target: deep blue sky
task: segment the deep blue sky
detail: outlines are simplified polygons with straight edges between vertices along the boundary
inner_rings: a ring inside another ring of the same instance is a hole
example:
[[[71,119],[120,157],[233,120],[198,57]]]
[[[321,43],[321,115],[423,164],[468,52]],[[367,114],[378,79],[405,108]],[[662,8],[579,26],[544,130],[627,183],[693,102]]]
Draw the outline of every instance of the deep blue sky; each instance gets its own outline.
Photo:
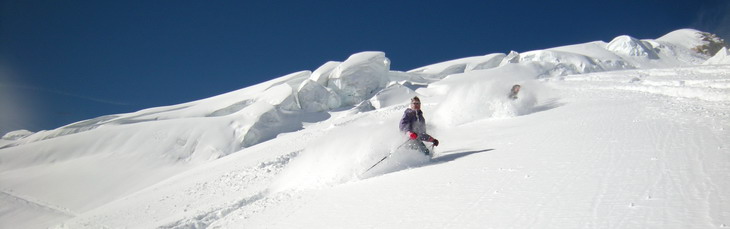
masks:
[[[328,1],[188,1],[177,0],[115,1],[0,0],[0,129],[0,135],[15,129],[39,130],[56,128],[65,124],[109,114],[132,112],[145,108],[182,103],[229,92],[300,70],[313,70],[329,60],[342,61],[355,52],[375,50],[385,52],[392,62],[392,70],[404,71],[450,59],[494,53],[520,52],[599,40],[608,41],[619,35],[630,35],[637,38],[656,38],[679,28],[694,28],[727,36],[727,24],[721,25],[730,9],[728,0],[699,0],[676,1],[654,0],[598,1],[522,1],[518,0],[446,1],[348,0]]]

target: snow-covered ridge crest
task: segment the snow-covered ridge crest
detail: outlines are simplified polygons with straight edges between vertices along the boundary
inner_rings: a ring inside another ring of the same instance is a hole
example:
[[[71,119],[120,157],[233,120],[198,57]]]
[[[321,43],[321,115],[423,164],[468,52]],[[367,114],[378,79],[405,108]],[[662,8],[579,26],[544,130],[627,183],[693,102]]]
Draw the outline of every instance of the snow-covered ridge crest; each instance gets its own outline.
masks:
[[[533,62],[544,66],[545,70],[541,77],[563,76],[567,75],[606,71],[677,66],[688,66],[702,63],[715,52],[709,54],[700,51],[705,47],[721,47],[726,45],[722,39],[714,35],[692,29],[681,29],[670,33],[657,39],[639,39],[626,35],[618,36],[609,42],[597,41],[542,50],[535,50],[522,53],[512,51],[508,54],[489,54],[484,56],[470,57],[438,63],[414,69],[408,72],[436,74],[441,78],[449,75],[503,66],[509,64]],[[483,66],[477,69],[466,68],[466,66]],[[495,63],[495,61],[499,64],[484,64],[488,63]]]

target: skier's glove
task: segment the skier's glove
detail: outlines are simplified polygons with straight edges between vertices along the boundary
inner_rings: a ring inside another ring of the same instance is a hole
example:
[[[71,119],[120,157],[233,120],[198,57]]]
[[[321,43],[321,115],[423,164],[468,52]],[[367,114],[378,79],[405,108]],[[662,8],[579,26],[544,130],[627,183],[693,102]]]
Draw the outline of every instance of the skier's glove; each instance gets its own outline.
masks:
[[[412,132],[408,131],[410,132],[407,132],[408,135],[410,139],[415,140],[418,136],[416,133]]]
[[[434,146],[438,146],[439,145],[439,141],[437,139],[433,139],[433,144]]]

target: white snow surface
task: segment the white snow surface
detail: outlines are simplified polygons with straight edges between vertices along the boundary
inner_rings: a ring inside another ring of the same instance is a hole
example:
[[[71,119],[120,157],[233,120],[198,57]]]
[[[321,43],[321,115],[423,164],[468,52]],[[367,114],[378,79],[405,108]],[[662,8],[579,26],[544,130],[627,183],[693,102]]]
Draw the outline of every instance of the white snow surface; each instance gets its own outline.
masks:
[[[730,50],[727,49],[727,47],[723,47],[712,57],[703,63],[703,64],[708,65],[725,65],[730,64]]]
[[[689,50],[701,42],[698,30],[682,29],[655,40],[619,36],[608,43],[599,41],[520,53],[498,53],[446,61],[404,72],[390,70],[390,61],[383,52],[361,52],[343,61],[330,61],[313,71],[300,71],[236,91],[193,102],[95,118],[36,133],[21,131],[11,132],[0,140],[0,228],[722,228],[730,225],[730,66],[725,62],[702,64],[710,58]],[[430,134],[441,141],[432,159],[401,146],[406,139],[396,128],[410,97],[420,96]],[[513,84],[523,85],[517,100],[507,100],[506,95]],[[364,172],[386,155],[391,155],[369,171]]]

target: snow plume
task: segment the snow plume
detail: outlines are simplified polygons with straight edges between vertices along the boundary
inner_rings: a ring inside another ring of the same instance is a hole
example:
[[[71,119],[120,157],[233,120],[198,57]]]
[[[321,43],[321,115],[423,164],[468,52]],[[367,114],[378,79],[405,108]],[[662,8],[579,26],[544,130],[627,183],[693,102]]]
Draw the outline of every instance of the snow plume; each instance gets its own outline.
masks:
[[[537,111],[538,97],[549,98],[546,88],[539,82],[535,80],[540,73],[534,64],[510,64],[491,70],[477,71],[451,76],[443,81],[450,85],[435,84],[433,89],[445,94],[442,101],[438,105],[433,112],[433,120],[436,125],[447,126],[454,126],[486,118],[508,118],[528,114]],[[515,83],[521,85],[521,89],[516,100],[507,99],[510,90]]]
[[[512,85],[502,81],[483,81],[474,84],[464,85],[454,88],[452,93],[440,104],[434,113],[434,118],[437,123],[449,126],[462,124],[486,118],[507,118],[529,113],[530,109],[535,106],[536,100],[535,95],[529,92],[526,86],[522,84],[525,89],[520,92],[520,97],[516,100],[511,100],[507,98],[507,94]]]
[[[372,165],[405,140],[397,129],[397,120],[391,119],[387,121],[381,121],[375,124],[369,123],[367,125],[355,123],[343,126],[337,127],[311,144],[300,153],[281,174],[273,184],[271,190],[275,192],[280,191],[319,188],[342,183],[354,180]]]

